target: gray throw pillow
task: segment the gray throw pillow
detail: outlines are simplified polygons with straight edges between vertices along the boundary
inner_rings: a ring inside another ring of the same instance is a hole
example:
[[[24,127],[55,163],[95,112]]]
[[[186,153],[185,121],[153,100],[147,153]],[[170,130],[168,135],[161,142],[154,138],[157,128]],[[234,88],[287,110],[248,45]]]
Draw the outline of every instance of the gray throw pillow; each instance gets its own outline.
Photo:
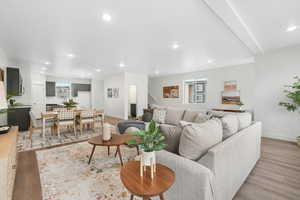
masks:
[[[165,149],[166,150],[173,153],[178,154],[179,143],[181,134],[182,132],[182,128],[179,126],[175,126],[167,124],[160,124],[159,128],[162,135],[165,136],[165,141],[164,141],[167,145]]]
[[[201,113],[198,113],[194,121],[196,123],[203,123],[207,121],[211,118],[209,115]]]
[[[171,108],[167,108],[167,110],[165,122],[168,124],[174,125],[178,125],[183,116],[184,112],[184,110],[182,109]]]
[[[201,124],[195,124],[195,123],[184,127],[184,128],[181,135],[179,145],[179,154],[182,156],[192,160],[196,160],[200,159],[203,155],[205,155],[210,148],[219,143],[222,142],[223,133],[222,132],[222,124],[220,120],[215,118],[212,119],[207,121]]]
[[[205,114],[208,112],[204,110],[186,110],[185,112],[182,120],[188,122],[194,122],[195,120],[195,119],[199,113]]]

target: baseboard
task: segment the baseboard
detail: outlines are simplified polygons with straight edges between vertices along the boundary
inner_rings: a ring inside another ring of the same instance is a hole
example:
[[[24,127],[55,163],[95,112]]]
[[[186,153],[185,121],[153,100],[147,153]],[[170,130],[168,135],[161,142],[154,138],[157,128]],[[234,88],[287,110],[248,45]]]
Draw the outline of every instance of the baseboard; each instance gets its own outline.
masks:
[[[296,138],[295,137],[291,137],[283,135],[277,135],[270,133],[263,133],[262,137],[264,137],[274,139],[287,141],[292,142],[296,142]]]

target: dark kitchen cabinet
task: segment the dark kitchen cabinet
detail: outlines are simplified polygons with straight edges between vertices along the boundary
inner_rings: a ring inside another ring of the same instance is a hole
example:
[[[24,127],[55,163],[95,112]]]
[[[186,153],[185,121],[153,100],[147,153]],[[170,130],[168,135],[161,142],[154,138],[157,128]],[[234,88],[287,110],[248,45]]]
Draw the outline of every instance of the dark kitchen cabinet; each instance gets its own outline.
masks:
[[[56,86],[55,82],[52,82],[46,81],[46,96],[49,97],[54,97],[56,96],[56,92],[55,88]]]
[[[8,67],[6,70],[7,84],[7,94],[10,94],[15,96],[19,96],[23,95],[24,90],[23,87],[23,81],[20,72],[21,71],[17,68],[12,68]]]
[[[78,95],[78,91],[91,91],[91,85],[89,84],[81,84],[73,83],[72,86],[72,95],[73,97],[77,97]]]
[[[19,127],[19,131],[27,131],[29,130],[30,122],[30,116],[29,114],[31,107],[16,107],[14,108],[9,108],[8,112],[7,113],[7,121],[9,126],[17,126]]]

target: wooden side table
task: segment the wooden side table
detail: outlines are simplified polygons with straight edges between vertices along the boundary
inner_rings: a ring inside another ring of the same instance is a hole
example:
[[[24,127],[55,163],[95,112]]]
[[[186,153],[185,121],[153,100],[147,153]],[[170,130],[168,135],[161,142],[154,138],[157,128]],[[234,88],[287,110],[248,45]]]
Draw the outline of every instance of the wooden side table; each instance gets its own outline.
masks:
[[[110,147],[113,146],[117,147],[117,152],[116,150],[115,157],[118,153],[121,164],[122,165],[123,165],[122,154],[121,156],[120,146],[126,144],[126,142],[133,136],[127,135],[122,135],[112,134],[112,136],[111,140],[107,141],[103,141],[102,139],[102,135],[94,137],[88,140],[88,143],[94,146],[93,147],[91,154],[89,158],[88,164],[90,164],[92,158],[95,150],[96,146],[106,146],[108,149],[108,155],[110,155]],[[139,154],[139,150],[137,146],[137,151]]]
[[[142,178],[140,175],[140,161],[131,161],[124,164],[122,168],[120,173],[121,179],[124,185],[131,194],[130,200],[133,200],[134,196],[138,196],[143,198],[143,200],[148,200],[154,196],[159,196],[161,200],[165,200],[164,199],[163,193],[167,191],[175,181],[175,174],[172,170],[165,166],[157,163],[157,170],[153,180],[150,176],[150,170],[147,170],[145,175]]]

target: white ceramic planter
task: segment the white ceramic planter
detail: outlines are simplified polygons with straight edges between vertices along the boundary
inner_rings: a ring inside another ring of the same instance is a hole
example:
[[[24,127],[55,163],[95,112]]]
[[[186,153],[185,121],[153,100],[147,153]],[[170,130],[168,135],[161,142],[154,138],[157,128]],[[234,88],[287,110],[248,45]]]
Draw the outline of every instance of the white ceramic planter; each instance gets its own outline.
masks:
[[[109,124],[107,123],[106,122],[103,126],[103,132],[102,137],[103,141],[109,141],[110,140],[112,136],[111,132],[111,128]]]
[[[146,166],[151,166],[151,159],[153,163],[156,163],[155,151],[151,152],[146,152],[142,151],[142,154],[145,167]]]

